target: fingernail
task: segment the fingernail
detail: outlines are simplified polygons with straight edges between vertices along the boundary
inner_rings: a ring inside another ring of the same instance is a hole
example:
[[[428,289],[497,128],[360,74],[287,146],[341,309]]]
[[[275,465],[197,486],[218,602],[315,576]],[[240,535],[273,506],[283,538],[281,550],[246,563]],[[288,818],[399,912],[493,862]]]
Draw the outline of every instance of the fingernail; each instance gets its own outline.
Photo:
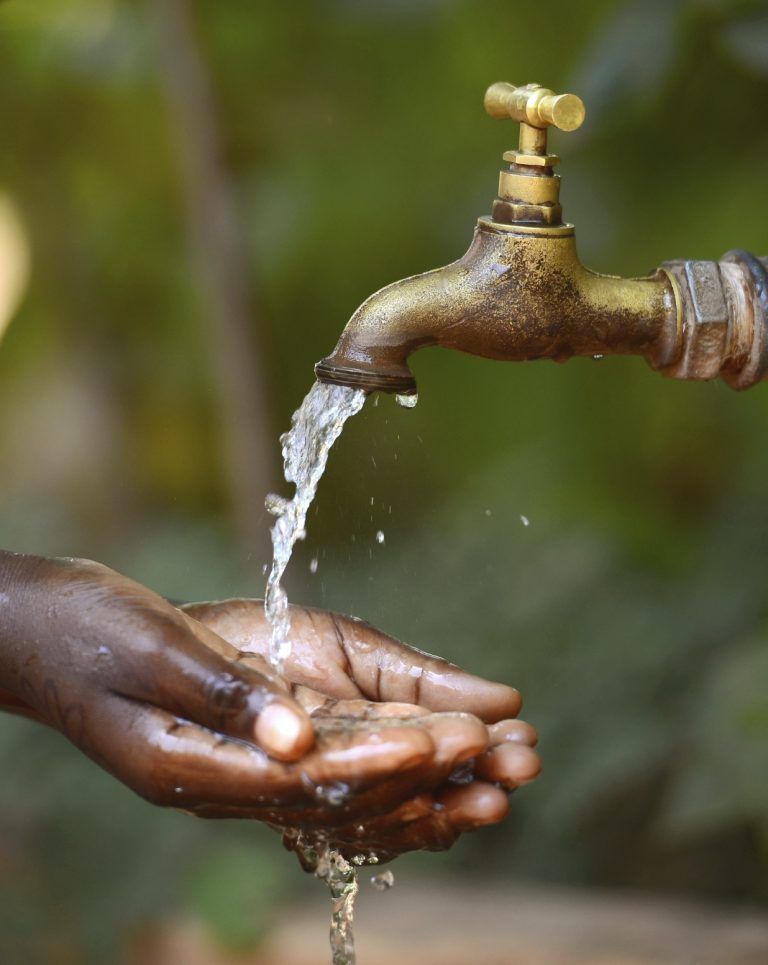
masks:
[[[266,706],[257,719],[255,730],[255,736],[258,743],[272,757],[282,760],[295,760],[306,752],[313,742],[313,733],[309,720],[293,709],[275,700]]]

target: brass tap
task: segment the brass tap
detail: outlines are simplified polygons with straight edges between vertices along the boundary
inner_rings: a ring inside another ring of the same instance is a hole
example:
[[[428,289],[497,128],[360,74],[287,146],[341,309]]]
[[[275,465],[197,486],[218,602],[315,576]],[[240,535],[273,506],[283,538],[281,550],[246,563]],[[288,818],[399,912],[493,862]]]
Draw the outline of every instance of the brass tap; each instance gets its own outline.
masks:
[[[735,388],[746,389],[768,374],[768,261],[736,249],[716,261],[670,261],[646,277],[626,279],[594,272],[582,266],[576,250],[574,225],[563,222],[559,196],[560,177],[553,170],[560,158],[548,152],[547,135],[550,125],[567,132],[577,129],[586,117],[583,102],[573,94],[557,94],[534,83],[520,87],[496,82],[485,93],[485,109],[494,118],[510,118],[521,123],[518,149],[506,152],[491,216],[479,217],[470,249],[462,258],[445,267],[395,282],[369,297],[353,314],[332,354],[314,368],[320,381],[405,394],[416,392],[416,384],[406,359],[417,348],[434,344],[493,359],[519,361],[546,358],[562,361],[575,355],[635,354],[643,356],[655,369],[672,378],[706,380],[721,376]]]

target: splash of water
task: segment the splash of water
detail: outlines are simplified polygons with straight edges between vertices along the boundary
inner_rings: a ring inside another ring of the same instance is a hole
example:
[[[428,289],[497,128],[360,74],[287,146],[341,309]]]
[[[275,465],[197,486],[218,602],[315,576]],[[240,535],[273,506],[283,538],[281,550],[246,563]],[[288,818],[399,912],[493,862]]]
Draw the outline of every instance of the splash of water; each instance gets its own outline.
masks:
[[[308,393],[299,409],[293,415],[291,429],[281,437],[285,480],[295,484],[295,495],[289,500],[275,494],[269,494],[266,499],[266,507],[276,518],[271,534],[273,547],[273,560],[267,583],[265,597],[265,611],[272,630],[269,660],[279,673],[291,651],[289,601],[281,581],[296,542],[304,538],[307,514],[326,466],[330,450],[348,418],[360,411],[367,396],[363,390],[317,382]]]

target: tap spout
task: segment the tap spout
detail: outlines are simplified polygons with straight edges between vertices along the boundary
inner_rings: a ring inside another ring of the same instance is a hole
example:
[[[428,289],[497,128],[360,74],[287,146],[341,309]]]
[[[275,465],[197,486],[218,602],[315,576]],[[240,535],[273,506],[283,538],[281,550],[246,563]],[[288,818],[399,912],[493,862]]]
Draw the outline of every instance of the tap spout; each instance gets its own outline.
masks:
[[[481,217],[469,250],[462,258],[445,267],[398,281],[375,293],[357,309],[344,330],[333,353],[316,366],[317,377],[323,381],[397,393],[415,393],[416,383],[407,361],[412,352],[424,346],[437,345],[492,359],[518,361],[548,358],[561,361],[576,355],[635,354],[644,356],[658,368],[673,361],[679,337],[674,285],[662,269],[648,278],[626,279],[597,274],[583,267],[577,255],[572,225],[508,225]]]

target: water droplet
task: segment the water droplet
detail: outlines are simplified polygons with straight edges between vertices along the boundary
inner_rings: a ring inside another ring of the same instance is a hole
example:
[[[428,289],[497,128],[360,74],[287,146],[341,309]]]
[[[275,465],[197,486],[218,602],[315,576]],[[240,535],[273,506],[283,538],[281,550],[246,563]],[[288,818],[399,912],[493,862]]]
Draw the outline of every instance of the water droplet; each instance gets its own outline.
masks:
[[[530,526],[530,520],[526,516],[521,514],[520,516],[520,520],[522,524],[526,527]]]
[[[376,534],[376,541],[380,544],[384,544],[385,540],[385,536],[383,531],[379,530]]]
[[[318,785],[315,789],[315,796],[320,800],[328,804],[332,807],[340,807],[348,801],[350,794],[350,786],[342,782],[338,782],[331,785]]]
[[[319,562],[318,557],[313,557],[310,562],[309,567],[310,573],[314,574],[317,573]]]
[[[593,357],[594,360],[600,360],[604,358],[604,355],[602,354],[597,354],[593,355]]]
[[[393,872],[390,870],[386,870],[371,876],[371,883],[376,890],[382,892],[388,890],[393,887],[395,881]]]
[[[418,393],[412,393],[410,394],[397,394],[395,398],[398,405],[404,408],[410,409],[415,408],[418,402]]]
[[[261,568],[262,575],[266,575],[268,570],[268,564],[264,563]]]
[[[265,497],[265,506],[268,512],[275,516],[279,516],[284,513],[288,506],[288,501],[278,494],[270,493]]]

